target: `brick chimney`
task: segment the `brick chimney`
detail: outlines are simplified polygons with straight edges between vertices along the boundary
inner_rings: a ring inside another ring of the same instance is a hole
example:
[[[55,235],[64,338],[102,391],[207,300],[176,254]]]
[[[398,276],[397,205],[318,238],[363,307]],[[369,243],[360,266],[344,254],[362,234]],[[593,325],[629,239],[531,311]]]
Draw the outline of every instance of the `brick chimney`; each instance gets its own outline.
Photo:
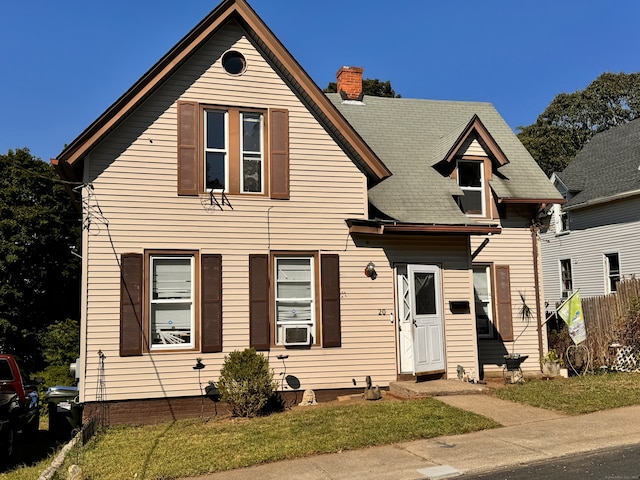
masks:
[[[363,68],[359,67],[343,66],[338,71],[336,75],[337,81],[337,90],[343,100],[361,101],[363,97],[362,86],[362,80]]]

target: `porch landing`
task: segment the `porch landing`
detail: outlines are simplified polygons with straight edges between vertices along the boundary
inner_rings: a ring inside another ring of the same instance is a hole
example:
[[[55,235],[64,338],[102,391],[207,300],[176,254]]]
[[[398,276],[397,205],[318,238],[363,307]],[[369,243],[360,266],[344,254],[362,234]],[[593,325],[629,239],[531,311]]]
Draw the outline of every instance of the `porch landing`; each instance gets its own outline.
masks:
[[[447,380],[439,379],[419,382],[413,381],[398,381],[389,383],[389,394],[403,398],[418,398],[432,396],[443,396],[473,394],[481,394],[487,392],[489,389],[488,385],[464,382],[457,380]]]

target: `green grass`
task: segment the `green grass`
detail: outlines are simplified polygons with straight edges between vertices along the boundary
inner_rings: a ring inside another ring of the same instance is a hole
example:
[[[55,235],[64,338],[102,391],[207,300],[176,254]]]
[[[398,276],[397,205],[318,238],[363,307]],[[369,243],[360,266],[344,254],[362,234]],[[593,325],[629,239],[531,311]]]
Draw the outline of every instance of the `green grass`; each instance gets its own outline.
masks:
[[[180,478],[281,460],[425,438],[465,433],[499,426],[492,420],[448,406],[434,399],[370,402],[353,404],[327,404],[306,408],[297,407],[287,411],[253,419],[198,419],[137,427],[113,427],[95,438],[82,450],[72,451],[69,460],[82,466],[86,476],[92,480],[135,478],[149,480]],[[499,398],[570,414],[586,413],[636,404],[640,404],[640,374],[612,374],[543,380],[529,380],[525,383],[496,389],[494,393]],[[25,467],[0,475],[0,480],[32,480],[50,465],[51,459],[46,459],[36,465]],[[68,466],[64,465],[60,472],[65,477]]]
[[[529,380],[523,384],[496,390],[495,395],[502,399],[527,404],[533,406],[561,412],[569,415],[589,413],[602,410],[640,404],[640,375],[631,373],[611,373],[602,375],[590,375],[574,377],[567,379],[557,377],[549,380]]]
[[[221,419],[181,421],[141,427],[112,427],[89,443],[79,457],[74,455],[88,477],[94,480],[120,480],[124,478],[167,479],[191,476],[315,454],[335,452],[417,439],[465,433],[499,426],[494,421],[471,413],[459,410],[432,399],[425,400],[393,401],[345,405],[320,405],[308,408],[297,408],[265,417],[250,419]],[[38,476],[24,477],[9,473],[0,476],[0,480],[20,480]]]

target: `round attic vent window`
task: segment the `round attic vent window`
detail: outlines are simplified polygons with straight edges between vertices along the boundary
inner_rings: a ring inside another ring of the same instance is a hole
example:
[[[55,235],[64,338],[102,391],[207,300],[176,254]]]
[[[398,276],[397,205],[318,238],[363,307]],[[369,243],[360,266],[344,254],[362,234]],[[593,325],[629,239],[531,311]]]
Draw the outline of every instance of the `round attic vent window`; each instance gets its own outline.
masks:
[[[246,68],[246,60],[244,56],[239,52],[235,51],[228,51],[223,55],[222,60],[222,65],[225,71],[232,75],[238,75],[244,72]]]

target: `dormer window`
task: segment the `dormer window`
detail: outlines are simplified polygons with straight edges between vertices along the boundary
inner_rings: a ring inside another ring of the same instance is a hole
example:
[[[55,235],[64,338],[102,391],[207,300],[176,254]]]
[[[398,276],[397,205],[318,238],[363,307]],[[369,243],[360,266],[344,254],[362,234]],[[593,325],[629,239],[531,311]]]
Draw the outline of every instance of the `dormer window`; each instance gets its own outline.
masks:
[[[472,216],[485,216],[485,198],[484,175],[484,162],[473,160],[458,160],[457,165],[457,177],[459,185],[464,194],[458,198],[458,202],[461,209],[465,214]]]

